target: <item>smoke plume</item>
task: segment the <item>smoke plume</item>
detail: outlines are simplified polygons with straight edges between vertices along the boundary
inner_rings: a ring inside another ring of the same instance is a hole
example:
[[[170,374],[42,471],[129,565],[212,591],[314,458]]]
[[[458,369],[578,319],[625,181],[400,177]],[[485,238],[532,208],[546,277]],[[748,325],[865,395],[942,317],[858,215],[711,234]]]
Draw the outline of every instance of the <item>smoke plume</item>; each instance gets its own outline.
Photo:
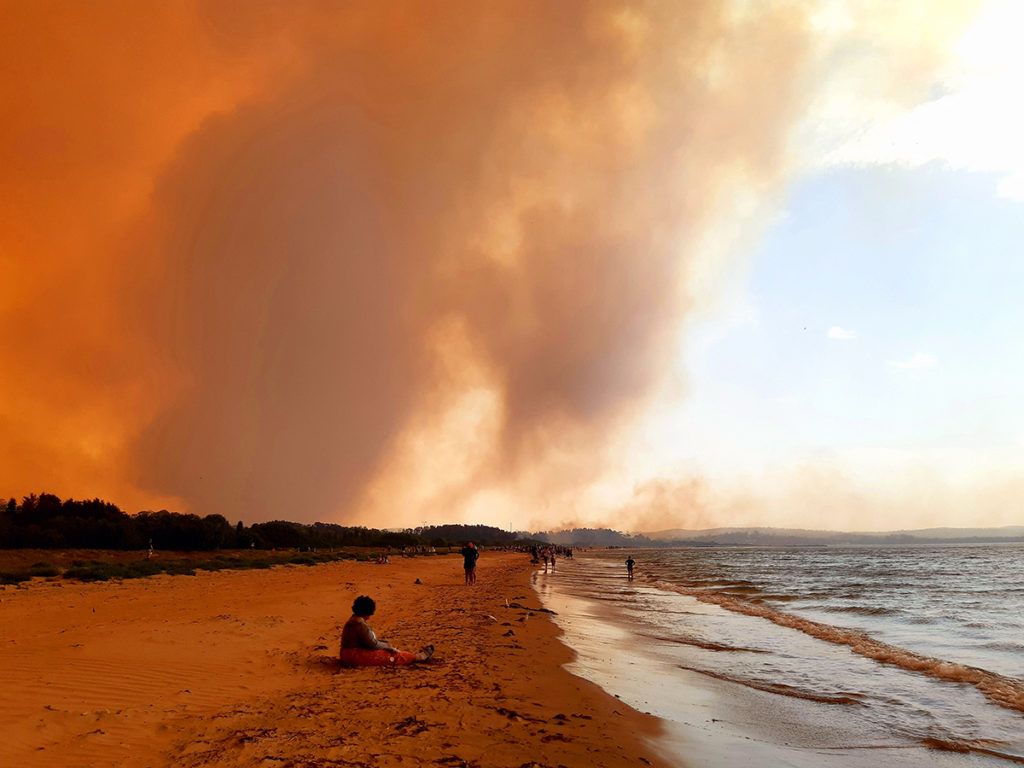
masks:
[[[7,361],[0,425],[0,487],[39,489],[244,518],[331,519],[386,525],[518,511],[518,505],[583,493],[614,461],[614,437],[645,404],[664,377],[691,301],[687,282],[694,249],[720,201],[740,188],[754,194],[779,182],[789,134],[804,105],[813,32],[802,4],[742,8],[719,2],[597,3],[208,3],[88,8],[15,5],[5,63],[25,74],[4,87],[21,116],[2,127],[4,211],[1,345]]]

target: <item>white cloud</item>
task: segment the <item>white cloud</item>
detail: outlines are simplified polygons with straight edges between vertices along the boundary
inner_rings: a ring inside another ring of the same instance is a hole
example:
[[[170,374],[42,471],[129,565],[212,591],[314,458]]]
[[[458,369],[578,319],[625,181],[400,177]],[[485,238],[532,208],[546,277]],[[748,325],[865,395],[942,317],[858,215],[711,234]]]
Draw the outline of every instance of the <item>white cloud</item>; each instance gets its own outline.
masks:
[[[930,5],[911,2],[896,5],[904,9],[903,23],[874,26],[885,19],[884,6],[864,6],[874,11],[866,14],[852,12],[827,19],[822,30],[827,61],[843,61],[829,70],[830,76],[810,113],[799,141],[812,165],[831,167],[886,165],[916,167],[937,161],[955,169],[1003,174],[998,194],[1024,201],[1024,102],[1014,98],[1024,74],[1024,46],[1019,44],[1019,31],[1024,23],[1024,4],[1016,0],[988,0],[967,32],[949,46],[948,36],[954,38],[958,14],[950,13],[947,27],[940,25],[931,40],[917,25],[907,23],[917,14],[930,19]],[[946,62],[934,75],[931,90],[906,103],[913,86],[921,86],[916,56],[925,60],[941,51],[946,52]],[[872,47],[851,46],[850,39],[872,40]],[[920,39],[907,35],[907,29],[925,36]],[[905,91],[898,87],[904,80],[908,85]],[[837,49],[845,52],[842,57],[834,55]]]
[[[917,369],[930,367],[934,367],[938,362],[936,357],[920,352],[916,352],[910,359],[903,361],[889,361],[891,366],[903,369]]]
[[[849,340],[858,338],[856,332],[844,329],[838,326],[834,326],[829,329],[827,336],[831,339]]]

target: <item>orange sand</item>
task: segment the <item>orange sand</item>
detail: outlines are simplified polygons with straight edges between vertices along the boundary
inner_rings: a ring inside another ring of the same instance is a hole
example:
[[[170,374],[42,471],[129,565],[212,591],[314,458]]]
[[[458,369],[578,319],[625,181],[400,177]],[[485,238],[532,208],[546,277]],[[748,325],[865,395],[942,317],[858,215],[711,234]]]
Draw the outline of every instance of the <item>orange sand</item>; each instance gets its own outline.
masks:
[[[527,608],[540,607],[529,585],[530,568],[525,555],[484,553],[476,587],[464,588],[458,556],[394,558],[391,565],[347,562],[315,566],[281,566],[268,571],[224,572],[91,584],[53,580],[0,591],[0,766],[234,766],[572,766],[667,765],[650,742],[658,733],[658,722],[633,710],[560,667],[572,658],[546,614],[505,607],[506,598]],[[396,669],[339,669],[334,659],[353,598],[362,593],[375,597],[379,608],[372,622],[379,636],[411,651],[433,641],[438,651],[430,664]]]

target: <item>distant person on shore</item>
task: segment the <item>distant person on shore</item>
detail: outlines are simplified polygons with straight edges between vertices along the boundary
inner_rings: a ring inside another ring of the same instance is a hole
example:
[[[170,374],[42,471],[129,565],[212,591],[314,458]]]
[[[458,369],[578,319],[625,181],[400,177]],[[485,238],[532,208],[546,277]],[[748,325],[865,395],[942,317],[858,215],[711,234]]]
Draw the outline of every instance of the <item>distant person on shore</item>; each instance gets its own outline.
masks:
[[[361,596],[356,598],[352,607],[353,615],[344,626],[341,640],[340,663],[345,666],[381,666],[402,665],[426,661],[431,657],[434,651],[434,645],[427,645],[416,654],[399,650],[389,643],[378,640],[374,632],[366,620],[375,613],[375,602],[369,596]]]
[[[634,576],[634,568],[635,562],[630,555],[625,562],[627,569],[628,579],[632,579]]]
[[[479,555],[479,551],[471,540],[459,552],[464,557],[465,585],[475,584],[476,580],[476,566]]]

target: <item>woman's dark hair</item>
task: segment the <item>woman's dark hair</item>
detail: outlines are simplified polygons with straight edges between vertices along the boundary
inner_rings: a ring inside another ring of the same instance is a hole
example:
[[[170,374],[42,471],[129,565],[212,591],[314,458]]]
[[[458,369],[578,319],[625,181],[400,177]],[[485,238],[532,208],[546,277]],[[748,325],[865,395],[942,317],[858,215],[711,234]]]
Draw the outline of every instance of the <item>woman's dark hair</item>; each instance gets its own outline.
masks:
[[[364,616],[372,615],[375,611],[375,601],[371,598],[367,596],[358,596],[354,602],[352,608],[353,615]]]

